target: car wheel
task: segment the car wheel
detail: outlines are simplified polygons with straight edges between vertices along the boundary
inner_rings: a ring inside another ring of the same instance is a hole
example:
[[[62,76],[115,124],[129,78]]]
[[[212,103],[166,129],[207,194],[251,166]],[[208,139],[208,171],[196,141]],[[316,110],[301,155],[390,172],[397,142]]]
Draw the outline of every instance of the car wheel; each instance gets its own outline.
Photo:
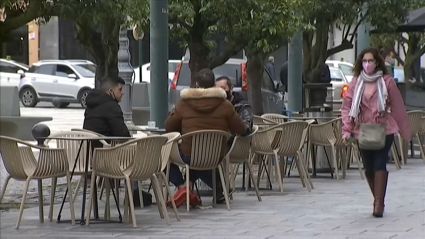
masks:
[[[25,89],[21,90],[20,97],[21,101],[25,108],[26,107],[34,107],[37,105],[38,101],[37,96],[35,92],[32,88],[23,88]]]
[[[57,108],[65,108],[70,105],[70,103],[62,102],[52,102],[53,105]]]
[[[82,107],[85,108],[87,107],[86,102],[87,95],[90,93],[90,90],[84,90],[80,93],[80,97],[79,99],[81,100],[79,100]]]

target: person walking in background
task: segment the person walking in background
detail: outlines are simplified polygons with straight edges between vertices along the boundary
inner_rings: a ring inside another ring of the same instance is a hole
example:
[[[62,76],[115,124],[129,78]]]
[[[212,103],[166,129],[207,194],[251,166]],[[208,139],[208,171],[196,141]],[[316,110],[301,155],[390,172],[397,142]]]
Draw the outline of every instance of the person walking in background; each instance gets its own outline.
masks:
[[[276,81],[276,77],[275,66],[274,67],[275,60],[273,56],[271,56],[268,58],[268,62],[267,62],[264,67],[271,77],[273,81]]]
[[[386,134],[385,145],[382,149],[376,150],[365,150],[360,148],[363,160],[367,181],[374,198],[374,202],[373,217],[382,217],[384,210],[384,204],[388,179],[388,173],[386,166],[389,159],[389,151],[394,141],[394,134],[399,133],[405,140],[410,141],[411,137],[411,132],[405,106],[400,92],[392,78],[388,73],[385,63],[379,52],[376,48],[366,48],[361,53],[357,59],[353,70],[354,76],[348,87],[348,91],[346,97],[344,97],[341,110],[343,123],[342,132],[343,137],[347,142],[351,142],[358,137],[360,125],[362,123],[379,123],[385,125],[386,129]]]
[[[280,79],[280,81],[283,87],[282,98],[282,111],[284,112],[286,111],[285,102],[285,95],[288,91],[288,61],[286,61],[282,66],[280,70],[280,75],[279,73]]]
[[[386,63],[388,70],[389,68],[389,72],[393,78],[394,76],[394,72],[396,61],[394,52],[390,52],[385,58],[385,63]]]

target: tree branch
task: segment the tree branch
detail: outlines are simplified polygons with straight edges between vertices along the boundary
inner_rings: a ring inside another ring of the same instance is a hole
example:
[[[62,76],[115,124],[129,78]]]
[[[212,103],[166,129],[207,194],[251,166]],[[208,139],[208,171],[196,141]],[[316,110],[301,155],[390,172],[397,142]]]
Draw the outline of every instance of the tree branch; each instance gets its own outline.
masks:
[[[344,39],[347,39],[351,29],[351,25],[353,24],[348,24],[344,24],[344,30],[346,29],[346,30],[346,31],[344,35]],[[347,25],[348,25],[347,30],[346,28]],[[358,28],[356,28],[354,32],[356,32],[356,29]],[[344,32],[343,30],[343,34]]]
[[[363,18],[359,20],[354,29],[350,39],[349,42],[352,43],[353,43],[354,39],[354,37],[355,37],[359,27],[363,21],[364,18]]]
[[[0,33],[5,35],[10,32],[32,21],[37,18],[42,16],[44,14],[44,10],[43,1],[41,0],[31,0],[33,1],[29,1],[27,8],[23,13],[18,15],[19,16],[9,18],[7,15],[6,18],[2,23],[0,20]]]
[[[400,34],[400,42],[403,43],[407,43],[408,41],[408,39],[407,38],[402,35],[404,34]]]
[[[217,56],[215,57],[210,58],[208,65],[209,70],[210,69],[213,69],[218,66],[225,64],[228,59],[235,55],[240,51],[242,50],[244,46],[239,44],[233,43],[235,44],[230,44],[230,46],[226,47],[225,51],[224,51]]]
[[[169,15],[169,21],[168,19],[169,24],[177,24],[181,26],[186,29],[186,30],[190,32],[192,28],[193,27],[188,24],[180,20],[176,17]]]
[[[345,50],[351,49],[353,48],[353,44],[349,41],[345,39],[343,39],[340,45],[337,46],[327,50],[326,58],[328,58],[328,57]]]
[[[425,45],[423,46],[421,47],[423,48],[418,49],[412,57],[412,61],[414,61],[418,60],[421,56],[425,54]]]
[[[406,44],[400,44],[403,51],[405,57],[407,55],[407,51],[405,45]]]
[[[394,47],[392,47],[391,51],[394,55],[398,62],[399,62],[403,67],[405,63],[404,60],[402,60],[398,53],[395,51]]]
[[[76,37],[80,42],[80,43],[84,45],[86,50],[88,50],[96,60],[97,61],[96,63],[100,62],[104,56],[101,45],[99,43],[101,42],[101,38],[100,34],[96,32],[89,27],[86,26],[86,24],[80,24],[76,22],[74,24],[76,31],[77,36]]]

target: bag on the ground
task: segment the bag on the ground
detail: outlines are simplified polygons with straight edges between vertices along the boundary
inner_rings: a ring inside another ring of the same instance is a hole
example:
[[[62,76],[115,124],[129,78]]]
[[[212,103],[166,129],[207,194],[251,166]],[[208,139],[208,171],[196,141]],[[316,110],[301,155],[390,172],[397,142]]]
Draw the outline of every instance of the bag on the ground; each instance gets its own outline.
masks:
[[[152,205],[152,195],[149,193],[143,190],[142,191],[143,204],[144,206],[148,206]],[[133,202],[135,207],[140,207],[140,199],[139,195],[140,195],[138,190],[137,189],[133,191]]]
[[[144,206],[148,206],[152,205],[152,195],[149,193],[143,190],[142,189],[142,194]]]
[[[359,148],[365,150],[379,150],[385,147],[386,135],[386,129],[384,124],[374,123],[361,123],[360,125],[359,134],[358,138]]]

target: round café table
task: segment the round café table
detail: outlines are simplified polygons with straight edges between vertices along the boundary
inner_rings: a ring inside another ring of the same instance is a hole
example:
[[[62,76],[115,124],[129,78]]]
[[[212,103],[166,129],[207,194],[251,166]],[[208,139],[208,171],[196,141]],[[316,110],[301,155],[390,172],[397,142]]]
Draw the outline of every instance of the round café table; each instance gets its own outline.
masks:
[[[80,158],[79,156],[84,142],[87,142],[88,149],[92,148],[92,142],[101,140],[116,141],[120,141],[120,142],[133,139],[135,138],[130,137],[121,137],[101,136],[96,137],[44,137],[39,139],[61,140],[76,141],[80,141],[79,147],[70,177],[72,178],[74,174],[76,167],[77,163]],[[84,158],[85,162],[84,183],[83,190],[82,209],[80,223],[80,225],[85,225],[85,210],[87,187],[88,171],[90,154],[90,150],[87,150],[86,151],[86,155]],[[97,188],[94,189],[94,212],[95,216],[94,220],[99,221],[98,205],[97,200]],[[62,212],[66,197],[67,197],[68,189],[65,192],[57,219],[58,224],[61,220],[61,212]],[[112,190],[114,199],[117,205],[119,215],[119,219],[122,223],[122,216],[119,207],[114,190]],[[97,186],[95,183],[96,188]]]

